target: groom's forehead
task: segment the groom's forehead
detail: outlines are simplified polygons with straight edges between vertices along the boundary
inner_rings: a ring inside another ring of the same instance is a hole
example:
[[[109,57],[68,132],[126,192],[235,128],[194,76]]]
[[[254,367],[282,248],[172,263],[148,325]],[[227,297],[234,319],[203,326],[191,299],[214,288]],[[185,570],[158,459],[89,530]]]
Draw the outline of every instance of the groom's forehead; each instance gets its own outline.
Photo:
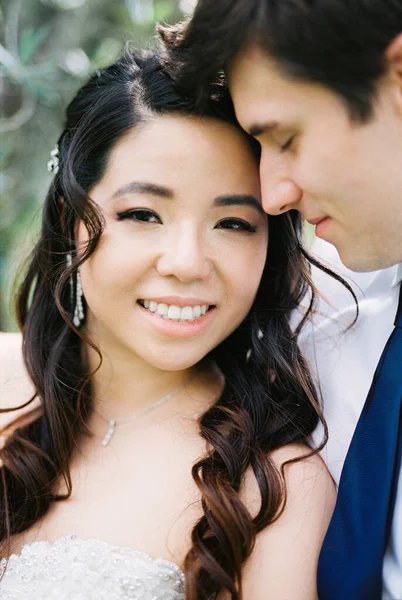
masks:
[[[333,90],[323,83],[311,80],[307,76],[301,77],[292,72],[290,68],[286,68],[281,60],[271,54],[262,46],[255,42],[248,42],[235,53],[227,63],[225,70],[228,82],[229,90],[235,106],[237,118],[239,119],[239,111],[249,112],[252,107],[257,110],[262,108],[269,112],[270,105],[275,111],[280,104],[282,110],[287,112],[289,108],[298,106],[307,110],[311,100],[326,102],[329,95],[333,95]]]
[[[287,89],[290,89],[301,82],[298,79],[286,72],[280,61],[271,54],[262,46],[255,42],[248,42],[241,47],[228,61],[225,69],[230,90],[232,94],[240,88],[247,92],[251,91],[258,96],[262,91],[273,94],[279,90],[283,92]]]
[[[241,113],[245,112],[249,113],[253,107],[257,109],[262,102],[265,110],[269,109],[269,103],[293,101],[297,102],[298,95],[294,90],[301,86],[299,81],[287,75],[277,60],[256,44],[248,44],[239,50],[228,63],[226,71],[230,91],[235,107],[238,119]],[[305,88],[308,82],[303,84]]]

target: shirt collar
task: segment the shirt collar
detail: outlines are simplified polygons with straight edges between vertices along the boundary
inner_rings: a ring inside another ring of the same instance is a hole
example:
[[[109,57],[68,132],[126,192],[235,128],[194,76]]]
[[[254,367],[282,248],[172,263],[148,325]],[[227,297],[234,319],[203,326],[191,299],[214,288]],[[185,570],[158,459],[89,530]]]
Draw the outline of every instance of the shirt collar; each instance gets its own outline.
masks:
[[[400,263],[396,265],[395,273],[392,282],[392,287],[394,287],[400,284],[402,280],[402,263]]]

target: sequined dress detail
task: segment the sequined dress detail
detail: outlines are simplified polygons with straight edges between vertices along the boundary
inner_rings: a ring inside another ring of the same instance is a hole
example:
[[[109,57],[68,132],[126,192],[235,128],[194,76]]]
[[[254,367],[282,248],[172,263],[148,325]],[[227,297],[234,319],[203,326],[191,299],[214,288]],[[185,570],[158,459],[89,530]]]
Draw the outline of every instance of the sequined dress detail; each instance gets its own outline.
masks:
[[[72,535],[60,539],[52,543],[40,541],[25,545],[19,555],[12,554],[7,563],[4,558],[1,562],[1,572],[4,573],[0,583],[0,600],[169,600],[185,600],[184,574],[178,566],[167,560],[159,558],[154,559],[146,554],[129,548],[114,546],[98,540],[84,540]]]

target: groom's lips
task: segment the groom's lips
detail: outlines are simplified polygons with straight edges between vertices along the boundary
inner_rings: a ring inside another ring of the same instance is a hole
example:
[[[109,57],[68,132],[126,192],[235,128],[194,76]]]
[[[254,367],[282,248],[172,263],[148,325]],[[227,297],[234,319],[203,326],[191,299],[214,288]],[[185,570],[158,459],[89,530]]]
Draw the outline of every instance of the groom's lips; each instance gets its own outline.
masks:
[[[306,219],[310,224],[315,225],[315,235],[320,238],[323,238],[327,227],[330,223],[331,222],[331,218],[327,216],[323,216],[325,217],[319,217],[311,219]]]
[[[312,225],[317,225],[321,222],[330,217],[324,216],[320,216],[322,217],[310,218],[306,218],[306,221]]]

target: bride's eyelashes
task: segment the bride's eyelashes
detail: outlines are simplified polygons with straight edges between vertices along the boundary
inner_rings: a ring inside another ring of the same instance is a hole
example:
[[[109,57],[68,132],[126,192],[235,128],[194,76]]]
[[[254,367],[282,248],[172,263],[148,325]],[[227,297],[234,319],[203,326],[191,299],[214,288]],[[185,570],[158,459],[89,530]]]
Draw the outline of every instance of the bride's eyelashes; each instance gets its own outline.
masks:
[[[132,209],[122,212],[117,213],[118,220],[130,219],[135,221],[153,223],[158,223],[162,224],[160,217],[153,211],[148,209],[142,208],[138,208],[136,209]]]
[[[132,209],[122,212],[117,213],[118,220],[124,220],[129,219],[135,221],[146,223],[157,223],[162,224],[162,221],[158,214],[149,209],[139,208],[135,209]],[[217,223],[215,227],[217,229],[224,229],[230,231],[241,231],[251,233],[255,233],[258,228],[247,221],[243,219],[230,217],[232,218],[224,218]]]
[[[225,218],[217,223],[216,228],[225,229],[233,231],[243,231],[251,233],[255,233],[258,228],[247,221],[237,218]]]

